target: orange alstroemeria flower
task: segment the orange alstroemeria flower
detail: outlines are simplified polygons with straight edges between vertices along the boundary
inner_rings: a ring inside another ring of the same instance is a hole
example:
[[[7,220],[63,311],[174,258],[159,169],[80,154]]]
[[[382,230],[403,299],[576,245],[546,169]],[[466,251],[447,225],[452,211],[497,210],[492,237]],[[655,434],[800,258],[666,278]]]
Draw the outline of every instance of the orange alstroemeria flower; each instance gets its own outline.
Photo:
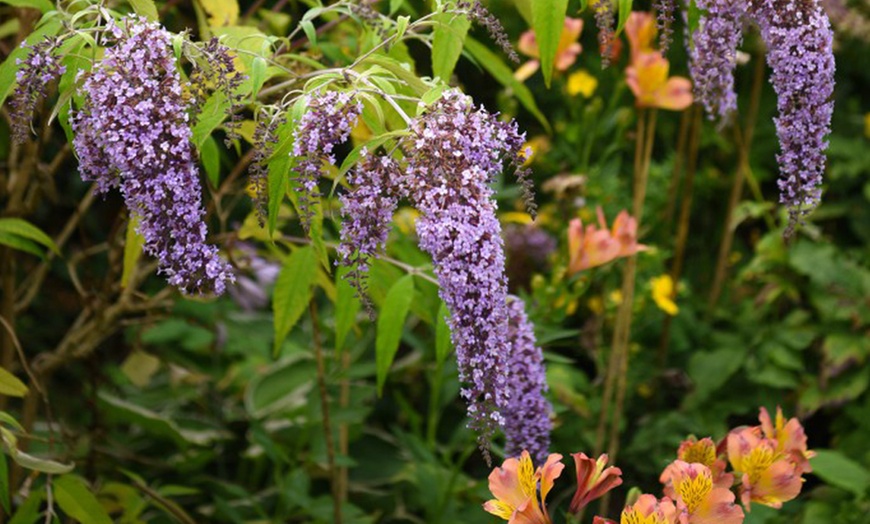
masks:
[[[624,29],[629,41],[631,62],[634,62],[640,53],[645,53],[654,51],[653,44],[655,40],[657,32],[657,23],[652,13],[647,12],[633,11],[629,16],[626,22]]]
[[[576,453],[571,455],[575,462],[577,481],[578,485],[569,508],[569,513],[577,513],[592,501],[600,497],[612,489],[622,484],[621,472],[619,468],[612,466],[605,468],[608,458],[606,454],[602,454],[597,460],[589,458],[583,453]]]
[[[672,501],[666,497],[660,501],[652,495],[646,494],[642,494],[634,504],[625,508],[621,515],[620,524],[678,524],[676,508]]]
[[[689,463],[678,460],[673,463],[671,480],[677,504],[679,524],[741,524],[745,518],[742,509],[734,504],[735,496],[727,487],[715,487],[711,470],[705,465],[698,463]]]
[[[566,17],[562,33],[557,48],[554,65],[555,69],[559,71],[565,71],[574,63],[582,50],[582,45],[578,42],[583,26],[583,20]],[[533,59],[519,67],[514,75],[517,80],[523,81],[532,76],[540,68],[540,52],[534,31],[530,30],[523,33],[520,38],[518,44],[519,51]]]
[[[626,71],[626,81],[636,98],[636,105],[639,107],[656,108],[679,111],[685,109],[693,103],[692,84],[686,77],[668,77],[669,69],[669,62],[659,51],[651,51],[638,54]]]
[[[489,489],[496,498],[486,502],[483,506],[486,511],[508,521],[509,524],[551,524],[545,502],[546,497],[564,467],[561,461],[562,456],[558,454],[551,454],[544,465],[535,470],[528,451],[523,451],[519,459],[515,458],[506,459],[501,467],[495,468],[489,477]],[[540,503],[538,497],[538,486],[540,482]]]
[[[801,424],[796,418],[791,418],[786,422],[780,407],[778,405],[775,422],[772,422],[767,409],[761,406],[759,418],[762,430],[766,438],[777,442],[777,452],[788,454],[797,467],[800,474],[812,471],[809,461],[816,454],[807,449],[807,437]]]
[[[602,208],[597,208],[598,226],[591,224],[584,228],[581,219],[570,220],[568,232],[569,264],[567,272],[571,275],[583,270],[605,264],[617,258],[630,256],[646,249],[646,245],[637,244],[637,221],[625,211],[620,212],[614,222],[612,229],[608,231]]]
[[[707,437],[699,440],[694,437],[690,437],[681,443],[677,453],[678,461],[701,464],[711,470],[714,487],[730,489],[733,484],[734,478],[733,474],[724,472],[727,466],[726,461],[719,457],[717,447],[711,438]],[[667,466],[661,475],[660,480],[664,485],[663,492],[670,498],[676,498],[672,482],[675,472],[675,462]]]
[[[786,453],[777,451],[778,442],[761,436],[761,428],[756,426],[732,431],[728,436],[727,447],[729,460],[742,484],[740,492],[741,501],[748,512],[750,508],[750,501],[776,508],[780,508],[784,502],[794,499],[800,492],[802,485],[801,470]]]

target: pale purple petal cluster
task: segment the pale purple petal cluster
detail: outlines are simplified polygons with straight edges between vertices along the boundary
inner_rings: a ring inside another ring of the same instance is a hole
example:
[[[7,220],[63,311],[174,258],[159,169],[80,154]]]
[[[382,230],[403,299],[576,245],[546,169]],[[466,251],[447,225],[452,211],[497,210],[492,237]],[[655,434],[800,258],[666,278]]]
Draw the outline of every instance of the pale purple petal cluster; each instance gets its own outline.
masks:
[[[397,207],[401,192],[397,184],[400,180],[398,163],[390,157],[364,153],[362,160],[354,170],[349,173],[347,180],[352,187],[351,191],[341,196],[342,209],[341,242],[337,250],[340,264],[351,267],[350,272],[346,276],[371,314],[372,307],[366,291],[366,277],[371,259],[376,257],[384,250],[389,232],[393,215]]]
[[[183,97],[181,81],[173,54],[170,34],[157,24],[130,17],[110,29],[116,44],[106,50],[105,57],[84,77],[82,89],[84,105],[70,116],[75,135],[74,146],[79,158],[82,178],[96,182],[98,191],[103,192],[113,187],[119,187],[132,214],[139,218],[139,233],[145,238],[144,250],[159,260],[159,270],[167,276],[169,283],[188,293],[222,293],[233,278],[229,265],[218,256],[217,248],[206,243],[207,232],[201,200],[199,176],[189,123],[188,107]]]
[[[548,390],[542,351],[536,344],[533,328],[525,312],[523,300],[511,295],[508,299],[508,330],[507,335],[509,351],[507,366],[509,398],[507,408],[503,412],[506,441],[505,452],[507,456],[519,456],[524,449],[528,451],[537,464],[543,464],[546,460],[550,443],[550,433],[552,426],[550,418],[551,406],[543,395]]]
[[[662,54],[666,54],[672,41],[673,33],[673,23],[676,10],[676,4],[677,0],[653,0],[652,6],[656,14],[659,37],[659,47]]]
[[[692,35],[692,45],[690,49],[690,68],[696,100],[701,101],[710,119],[717,118],[724,123],[737,108],[737,98],[734,86],[734,76],[737,60],[737,50],[742,41],[743,27],[748,7],[748,0],[697,0],[697,7],[702,10],[699,27]]]
[[[817,0],[754,0],[751,4],[752,16],[759,25],[762,37],[768,49],[767,61],[772,71],[771,82],[777,94],[779,115],[775,120],[781,151],[777,158],[780,169],[780,202],[788,206],[790,214],[787,236],[798,222],[818,204],[821,194],[820,186],[825,167],[826,136],[829,132],[832,113],[835,64],[832,47],[833,33],[828,19]]]
[[[456,351],[463,396],[469,404],[470,427],[478,432],[480,443],[486,454],[491,436],[503,422],[502,414],[508,403],[508,385],[504,367],[507,354],[507,288],[503,243],[490,181],[503,170],[502,159],[507,156],[513,160],[520,155],[524,138],[516,129],[516,124],[501,122],[493,115],[482,109],[475,109],[470,98],[455,90],[451,90],[410,125],[411,136],[406,139],[403,147],[407,160],[403,184],[411,201],[422,214],[417,223],[417,232],[421,248],[432,256],[441,296],[450,311],[451,338]]]
[[[308,230],[313,213],[311,203],[319,197],[318,188],[322,165],[325,161],[334,165],[336,161],[333,151],[335,146],[346,141],[362,110],[362,102],[352,100],[355,96],[350,92],[327,91],[307,96],[307,109],[294,130],[292,156],[296,157],[296,163],[293,169],[293,174],[299,194],[298,200],[303,227]]]
[[[229,47],[222,44],[217,37],[213,37],[209,41],[198,48],[202,63],[193,62],[194,67],[190,75],[189,91],[193,96],[190,114],[197,115],[208,97],[215,92],[220,92],[228,102],[226,113],[228,119],[223,126],[226,131],[225,146],[230,147],[233,140],[237,140],[239,136],[238,131],[241,125],[241,110],[245,103],[245,98],[240,90],[241,85],[247,77],[236,69],[234,54]]]
[[[16,74],[17,85],[10,99],[10,120],[12,127],[12,134],[15,141],[19,143],[25,142],[30,132],[32,119],[38,102],[47,95],[47,86],[65,72],[65,66],[59,65],[59,58],[53,54],[58,46],[58,40],[53,38],[44,40],[28,48],[23,42],[22,47],[29,49],[27,58],[15,60],[19,68]]]

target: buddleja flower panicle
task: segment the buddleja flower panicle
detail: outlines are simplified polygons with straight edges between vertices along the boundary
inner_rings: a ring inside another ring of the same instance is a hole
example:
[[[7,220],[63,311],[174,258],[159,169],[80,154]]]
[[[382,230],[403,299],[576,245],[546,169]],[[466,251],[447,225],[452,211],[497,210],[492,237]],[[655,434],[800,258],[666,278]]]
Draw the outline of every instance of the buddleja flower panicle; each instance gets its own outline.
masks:
[[[264,227],[268,214],[268,162],[274,152],[276,146],[280,140],[278,129],[286,123],[286,113],[278,108],[276,111],[265,111],[261,110],[255,128],[253,136],[253,146],[254,154],[248,171],[249,177],[249,187],[253,189],[255,207],[259,225]]]
[[[48,38],[30,46],[22,42],[22,48],[28,49],[28,55],[23,59],[17,59],[16,63],[19,67],[16,75],[17,85],[10,98],[10,119],[13,139],[18,143],[24,143],[31,131],[31,124],[38,102],[47,96],[47,87],[65,72],[65,67],[59,63],[59,57],[54,55],[60,44],[59,38]]]
[[[144,237],[144,250],[159,260],[159,271],[167,275],[169,283],[187,293],[222,293],[233,278],[230,266],[218,256],[217,248],[206,243],[207,230],[201,201],[199,177],[189,120],[188,106],[184,100],[182,85],[172,50],[170,34],[158,25],[130,16],[108,29],[116,43],[107,49],[105,56],[90,72],[83,74],[83,107],[71,113],[70,120],[75,134],[74,147],[79,158],[82,178],[96,182],[99,193],[118,186],[130,210],[139,220],[138,232]]]
[[[221,92],[229,103],[226,112],[228,121],[223,124],[226,131],[225,146],[230,147],[233,140],[239,139],[238,131],[241,125],[241,111],[245,104],[240,88],[247,77],[236,69],[232,50],[221,42],[217,37],[213,37],[206,43],[197,49],[202,62],[194,61],[194,68],[190,76],[190,91],[194,98],[194,102],[191,106],[191,114],[197,115],[210,94],[214,92]]]
[[[742,41],[743,27],[748,5],[747,0],[698,0],[697,4],[702,13],[699,28],[691,35],[692,43],[690,50],[690,68],[696,100],[701,101],[710,119],[717,118],[723,123],[727,122],[731,115],[737,108],[737,98],[734,86],[734,75],[737,62],[737,50]]]
[[[512,62],[516,63],[520,63],[520,58],[510,41],[504,28],[500,21],[485,7],[481,4],[480,0],[459,0],[456,4],[457,10],[465,12],[470,20],[478,24],[486,29],[491,39],[499,46]]]
[[[293,131],[293,147],[291,155],[295,157],[296,165],[292,168],[294,180],[297,184],[299,210],[303,227],[308,230],[314,214],[311,203],[319,197],[318,187],[323,163],[335,164],[334,146],[346,142],[362,110],[362,102],[355,100],[354,92],[327,91],[314,93],[306,97],[307,111],[300,119]]]
[[[602,68],[609,67],[613,52],[614,30],[614,18],[613,7],[610,0],[592,0],[590,4],[593,10],[595,20],[598,33],[597,36],[602,62]]]
[[[420,247],[431,255],[440,287],[440,295],[450,311],[449,327],[456,352],[463,397],[468,402],[469,426],[478,433],[480,445],[487,459],[489,442],[496,429],[504,423],[502,414],[508,405],[509,391],[504,367],[508,353],[507,330],[507,288],[503,242],[490,183],[503,169],[503,158],[517,158],[524,142],[524,136],[517,133],[515,125],[503,122],[483,109],[475,109],[469,97],[450,89],[410,125],[410,136],[401,144],[408,164],[404,168],[402,187],[406,188],[409,199],[422,214],[416,223]]]
[[[543,464],[548,454],[552,424],[550,418],[551,406],[544,396],[547,386],[542,350],[536,343],[533,326],[526,315],[523,301],[511,295],[508,299],[508,329],[507,336],[509,347],[507,370],[508,376],[509,400],[507,409],[503,412],[506,441],[505,454],[512,457],[519,456],[523,450],[528,450],[536,464]]]
[[[376,258],[385,248],[393,216],[396,210],[402,192],[397,182],[401,179],[398,163],[389,156],[370,154],[364,150],[361,154],[362,160],[348,175],[347,180],[352,189],[340,197],[342,208],[341,242],[337,250],[340,264],[351,268],[345,277],[356,290],[358,296],[372,317],[374,309],[367,292],[366,279],[371,259]]]
[[[778,116],[775,120],[781,151],[777,158],[780,169],[780,201],[789,208],[789,221],[785,235],[790,236],[796,226],[820,202],[822,177],[825,167],[826,137],[829,133],[832,114],[835,65],[833,50],[833,32],[828,19],[817,0],[751,0],[750,5],[751,14],[761,29],[761,36],[768,48],[767,61],[772,71],[771,82],[777,95]]]
[[[659,36],[659,50],[663,55],[667,53],[673,38],[673,23],[677,6],[677,0],[653,0],[653,8],[656,13],[657,25]]]

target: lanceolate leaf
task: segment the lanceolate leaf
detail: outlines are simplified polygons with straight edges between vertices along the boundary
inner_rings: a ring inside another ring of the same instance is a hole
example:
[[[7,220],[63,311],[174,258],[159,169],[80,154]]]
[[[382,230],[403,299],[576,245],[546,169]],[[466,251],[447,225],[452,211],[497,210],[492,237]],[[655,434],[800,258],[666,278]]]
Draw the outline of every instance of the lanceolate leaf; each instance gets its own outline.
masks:
[[[546,87],[550,86],[556,55],[564,24],[568,0],[533,0],[531,4],[532,18],[532,24],[540,54],[541,69],[544,76]]]
[[[619,36],[624,28],[626,22],[632,10],[633,0],[618,0],[618,22],[616,31],[614,36]]]
[[[48,0],[0,0],[0,3],[4,3],[16,7],[26,7],[38,9],[44,14],[54,9],[54,4]]]
[[[41,230],[23,219],[15,218],[4,218],[0,220],[0,232],[16,235],[36,242],[48,248],[57,255],[60,255],[60,251],[52,239]]]
[[[437,17],[437,25],[433,35],[432,54],[432,66],[434,75],[447,82],[450,78],[461,54],[466,36],[471,24],[469,20],[463,15],[457,15],[449,13],[443,13]]]
[[[377,325],[376,348],[376,365],[378,394],[382,394],[383,386],[398,349],[406,319],[414,292],[413,275],[405,275],[396,282],[387,293],[383,306],[379,314]]]
[[[356,291],[347,281],[344,277],[349,271],[345,268],[341,268],[336,274],[336,283],[337,295],[335,308],[336,340],[336,345],[337,349],[343,349],[347,336],[355,323],[356,317],[361,307],[360,301],[356,296]]]
[[[276,282],[273,301],[275,338],[273,350],[278,353],[287,335],[308,307],[312,294],[312,288],[317,279],[318,263],[317,256],[314,249],[310,245],[296,249],[287,259],[282,267]]]
[[[546,118],[537,106],[531,91],[522,83],[514,78],[512,70],[494,53],[485,46],[469,36],[466,38],[465,47],[468,51],[478,62],[486,70],[501,84],[511,89],[520,103],[550,132],[551,128]]]
[[[121,287],[126,287],[142,252],[145,238],[137,232],[139,220],[136,215],[131,214],[127,227],[125,241]]]
[[[73,475],[62,475],[53,480],[53,492],[59,507],[70,517],[83,524],[111,524],[112,522],[106,511],[82,479]]]
[[[443,364],[449,354],[452,347],[450,337],[450,333],[447,321],[449,317],[449,312],[445,304],[442,302],[437,315],[436,321],[436,363],[439,365]]]
[[[0,394],[8,396],[23,397],[28,392],[28,388],[23,382],[10,372],[3,368],[0,368]]]
[[[153,0],[130,0],[130,4],[136,13],[150,21],[157,21],[159,17],[157,8]]]

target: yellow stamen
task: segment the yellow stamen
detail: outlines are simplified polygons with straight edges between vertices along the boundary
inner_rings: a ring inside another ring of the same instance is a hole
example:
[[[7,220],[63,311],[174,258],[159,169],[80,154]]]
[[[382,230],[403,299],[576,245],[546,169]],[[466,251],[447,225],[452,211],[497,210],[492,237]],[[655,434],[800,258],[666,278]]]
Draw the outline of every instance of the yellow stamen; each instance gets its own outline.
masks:
[[[519,461],[519,466],[518,475],[520,482],[521,488],[525,496],[535,498],[537,491],[537,480],[534,474],[534,467],[531,458],[527,453],[523,453]]]
[[[715,447],[710,445],[707,443],[699,441],[699,442],[694,443],[686,448],[684,454],[680,459],[688,463],[700,463],[712,469],[716,459]]]
[[[749,455],[744,457],[739,468],[742,472],[748,475],[750,483],[754,485],[758,482],[762,475],[774,463],[774,450],[766,446],[759,446],[751,450]]]
[[[644,515],[639,511],[635,510],[632,508],[626,508],[622,513],[620,521],[620,524],[667,524],[667,521],[664,515],[658,511],[654,511],[649,515]]]

